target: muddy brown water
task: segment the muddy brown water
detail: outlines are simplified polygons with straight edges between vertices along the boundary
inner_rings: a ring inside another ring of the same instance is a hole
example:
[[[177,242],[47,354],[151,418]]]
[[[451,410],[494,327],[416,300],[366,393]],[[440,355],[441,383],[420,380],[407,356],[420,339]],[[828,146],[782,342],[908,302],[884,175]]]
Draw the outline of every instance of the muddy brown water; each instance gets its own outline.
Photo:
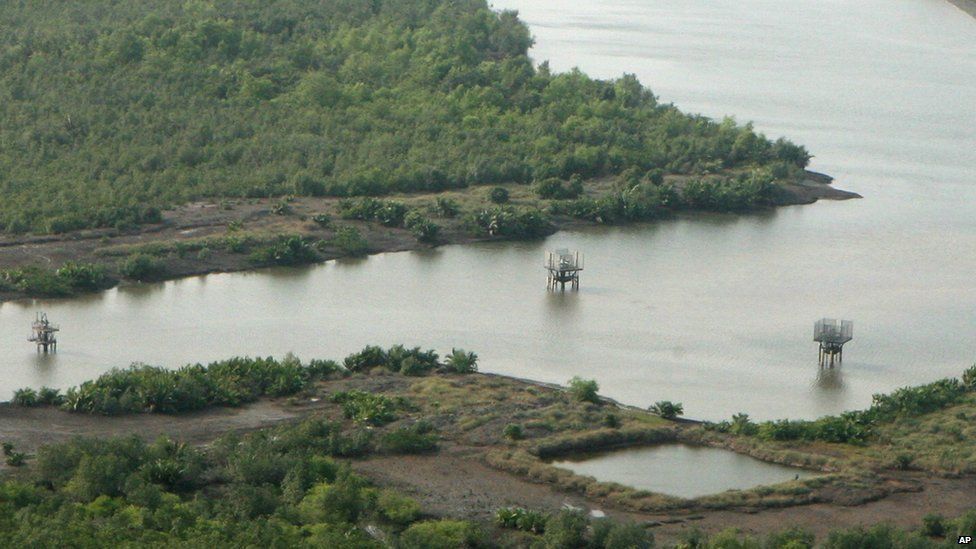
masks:
[[[554,466],[570,470],[579,475],[591,476],[602,482],[614,482],[636,488],[683,498],[693,498],[733,490],[743,490],[762,485],[769,485],[816,476],[812,471],[760,461],[750,457],[721,449],[680,444],[664,444],[574,457],[551,462]]]
[[[808,418],[869,405],[872,394],[957,374],[976,358],[976,107],[976,20],[939,0],[756,0],[502,1],[494,6],[519,8],[538,40],[532,55],[563,71],[575,65],[598,77],[634,72],[664,100],[717,118],[732,113],[773,137],[787,135],[817,154],[811,168],[837,176],[837,186],[863,194],[865,199],[785,208],[752,216],[698,216],[649,225],[559,233],[543,242],[451,246],[425,252],[388,254],[306,268],[217,275],[118,289],[77,299],[0,304],[0,399],[22,386],[70,386],[136,360],[169,367],[239,355],[281,355],[291,350],[303,357],[340,357],[367,344],[409,343],[449,351],[452,345],[478,351],[482,370],[563,384],[574,375],[597,379],[604,394],[640,407],[664,399],[681,402],[690,417],[720,419],[742,411],[758,418]],[[841,368],[821,372],[812,338],[812,322],[824,316],[854,319],[854,335]],[[579,294],[546,294],[543,250],[558,247],[582,250],[587,260]],[[36,310],[45,310],[62,328],[58,355],[39,357],[26,339]]]

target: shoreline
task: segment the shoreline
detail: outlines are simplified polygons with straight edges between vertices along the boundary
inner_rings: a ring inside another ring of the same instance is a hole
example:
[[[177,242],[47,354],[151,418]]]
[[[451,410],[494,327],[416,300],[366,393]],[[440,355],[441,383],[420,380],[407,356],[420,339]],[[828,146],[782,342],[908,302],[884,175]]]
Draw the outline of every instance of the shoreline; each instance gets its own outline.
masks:
[[[119,261],[129,253],[151,246],[199,245],[200,240],[226,238],[230,233],[269,239],[289,233],[323,241],[334,234],[333,227],[323,228],[308,220],[318,212],[334,212],[338,198],[302,198],[289,204],[294,213],[283,216],[271,212],[280,199],[241,200],[229,206],[223,201],[197,202],[184,205],[167,212],[163,223],[124,232],[108,229],[78,231],[59,235],[0,237],[0,270],[32,266],[52,268],[70,262],[99,264],[112,272]],[[357,259],[377,254],[430,249],[440,246],[511,240],[522,240],[470,234],[459,218],[437,219],[443,225],[441,235],[436,244],[420,242],[407,229],[383,227],[377,223],[337,219],[332,225],[353,227],[362,233],[369,244],[367,253],[354,257],[329,245],[319,251],[317,260],[303,265],[319,264],[338,259]],[[112,273],[108,284],[97,290],[58,296],[33,296],[17,291],[0,291],[0,303],[38,299],[65,299],[118,287],[160,282],[210,274],[258,271],[274,266],[256,264],[248,259],[248,255],[215,249],[211,252],[165,256],[165,276],[137,283]],[[749,215],[783,206],[807,205],[822,200],[844,200],[862,197],[858,194],[833,187],[833,177],[808,170],[801,180],[779,185],[771,206],[751,211],[724,215]],[[468,203],[488,192],[488,188],[470,188],[435,194],[393,195],[386,198],[422,208],[436,197],[445,197]],[[545,237],[564,230],[575,230],[603,224],[562,216],[553,216],[551,229]],[[539,202],[526,185],[508,185],[513,197],[510,205],[539,207]],[[597,196],[611,185],[609,178],[588,183],[588,194]],[[666,219],[688,214],[705,213],[697,210],[672,212]],[[235,224],[246,227],[243,233],[231,233],[229,228]],[[479,208],[485,203],[474,203]]]
[[[970,16],[976,18],[976,0],[948,0],[950,4],[956,7]]]

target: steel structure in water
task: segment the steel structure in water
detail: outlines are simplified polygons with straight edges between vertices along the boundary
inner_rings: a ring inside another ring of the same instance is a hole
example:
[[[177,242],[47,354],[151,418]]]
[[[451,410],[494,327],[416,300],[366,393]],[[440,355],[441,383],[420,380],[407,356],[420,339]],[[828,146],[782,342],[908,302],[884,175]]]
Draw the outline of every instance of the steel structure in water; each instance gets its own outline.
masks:
[[[32,325],[32,334],[27,340],[36,343],[38,352],[56,352],[57,348],[57,341],[55,333],[59,331],[59,327],[50,323],[47,317],[46,313],[38,313]]]
[[[843,345],[853,339],[853,322],[848,320],[840,320],[824,318],[815,322],[814,333],[814,341],[819,343],[819,362],[820,366],[828,365],[833,368],[836,359],[839,364],[843,359]]]
[[[583,269],[583,260],[582,256],[578,251],[572,252],[566,249],[559,249],[552,251],[547,251],[545,266],[548,272],[547,279],[547,290],[555,290],[558,285],[561,290],[565,290],[566,284],[568,281],[572,290],[579,290],[579,274]]]

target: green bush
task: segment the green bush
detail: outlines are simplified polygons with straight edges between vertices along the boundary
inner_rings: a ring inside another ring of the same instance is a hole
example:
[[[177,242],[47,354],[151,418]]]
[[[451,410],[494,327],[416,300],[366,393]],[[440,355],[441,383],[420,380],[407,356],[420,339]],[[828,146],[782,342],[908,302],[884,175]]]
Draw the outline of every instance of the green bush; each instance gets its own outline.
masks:
[[[503,436],[511,440],[520,440],[524,437],[523,426],[520,424],[516,424],[510,423],[505,426],[503,430]]]
[[[455,218],[460,212],[460,207],[456,201],[445,197],[437,197],[434,210],[438,216],[449,218]]]
[[[582,180],[578,175],[574,175],[566,185],[558,178],[547,178],[537,182],[534,187],[535,191],[541,198],[546,199],[565,200],[578,198],[583,192],[583,187]]]
[[[549,518],[546,523],[543,538],[544,545],[548,549],[576,548],[586,546],[586,533],[589,523],[585,515],[578,511],[563,510]]]
[[[399,494],[390,490],[382,490],[377,499],[377,508],[381,516],[386,520],[399,526],[405,526],[417,520],[421,513],[421,506],[413,499]]]
[[[580,402],[600,403],[600,399],[598,395],[599,386],[595,380],[585,380],[577,376],[569,380],[569,392],[573,399]]]
[[[12,401],[14,405],[25,407],[31,407],[35,406],[39,403],[37,392],[30,388],[23,388],[15,391]]]
[[[331,483],[321,483],[312,487],[299,506],[299,510],[302,516],[307,522],[316,523],[322,522],[337,523],[355,523],[361,515],[371,506],[370,493],[366,491],[367,483],[363,479],[350,473],[345,473]]]
[[[665,419],[674,419],[683,414],[683,407],[681,403],[674,403],[670,401],[659,401],[649,407],[649,411],[656,414]]]
[[[485,209],[473,214],[468,221],[471,228],[476,234],[506,238],[533,238],[548,235],[552,230],[552,225],[548,218],[540,211],[536,209],[514,209],[510,207]]]
[[[654,545],[654,537],[640,525],[628,522],[615,523],[605,519],[595,523],[593,528],[594,532],[591,546],[600,547],[607,549],[651,549]]]
[[[478,357],[476,353],[464,351],[463,349],[452,348],[452,353],[445,358],[445,362],[448,369],[455,373],[465,374],[477,372],[478,369],[477,365]]]
[[[403,346],[398,344],[391,347],[385,352],[385,365],[390,371],[397,372],[407,375],[423,375],[439,367],[439,355],[433,350],[422,351],[420,347],[415,347],[409,350]]]
[[[377,346],[367,346],[361,351],[348,356],[344,360],[344,365],[346,369],[353,372],[364,371],[377,367],[386,365],[388,361],[388,357],[386,351]]]
[[[291,266],[316,262],[319,257],[311,240],[296,235],[279,238],[276,242],[253,252],[250,258],[255,264],[268,265]]]
[[[57,277],[63,280],[72,290],[81,291],[93,291],[106,288],[110,282],[108,278],[104,267],[92,264],[80,264],[68,261],[56,271]]]
[[[119,264],[119,273],[124,277],[133,280],[142,282],[159,280],[165,277],[167,270],[164,264],[159,259],[143,253],[138,253],[130,256]]]
[[[234,406],[253,401],[262,396],[285,396],[297,393],[316,377],[311,370],[292,357],[279,361],[272,359],[231,358],[206,365],[190,365],[174,370],[137,364],[125,369],[114,369],[94,380],[68,390],[64,396],[62,406],[70,411],[113,415],[131,413],[175,413],[201,409],[210,406]]]
[[[397,418],[395,411],[396,405],[393,400],[383,395],[369,393],[357,390],[333,393],[332,400],[341,405],[345,417],[359,423],[376,426],[384,425],[393,421]]]
[[[976,391],[976,365],[974,365],[969,368],[963,372],[962,379],[963,384],[968,391],[972,392]]]
[[[546,523],[548,518],[545,514],[539,512],[527,510],[520,507],[513,508],[502,508],[497,510],[495,516],[495,523],[500,527],[520,530],[539,534],[544,532]]]
[[[55,271],[38,267],[29,266],[18,269],[0,271],[0,286],[7,291],[19,291],[29,296],[44,297],[62,297],[71,295],[73,290],[67,279],[58,275]]]
[[[793,527],[780,532],[775,532],[768,535],[765,542],[765,547],[771,549],[812,549],[815,544],[815,535],[811,532],[802,529],[798,527]]]
[[[931,513],[924,516],[922,522],[922,532],[925,536],[941,538],[945,536],[946,532],[945,518],[941,515]]]
[[[408,427],[401,427],[384,434],[380,441],[380,450],[386,453],[395,454],[416,454],[430,452],[436,450],[438,437],[430,431],[429,425],[421,422]]]
[[[421,242],[435,242],[440,232],[440,226],[433,222],[428,218],[422,214],[416,211],[412,211],[405,217],[405,227],[410,230],[413,235]]]
[[[603,425],[606,427],[615,429],[620,427],[622,423],[619,416],[613,413],[609,413],[604,416],[603,421]]]
[[[509,194],[508,190],[502,187],[494,187],[488,192],[488,197],[491,202],[495,204],[506,204],[509,200]]]
[[[323,228],[328,228],[332,226],[332,220],[331,216],[325,213],[320,213],[312,216],[312,221],[318,225]]]
[[[340,250],[344,255],[358,256],[365,255],[368,251],[368,242],[355,227],[340,227],[329,243]]]
[[[446,519],[416,523],[404,531],[400,538],[400,548],[405,549],[456,549],[464,547],[477,547],[485,541],[485,537],[478,527],[470,522]]]

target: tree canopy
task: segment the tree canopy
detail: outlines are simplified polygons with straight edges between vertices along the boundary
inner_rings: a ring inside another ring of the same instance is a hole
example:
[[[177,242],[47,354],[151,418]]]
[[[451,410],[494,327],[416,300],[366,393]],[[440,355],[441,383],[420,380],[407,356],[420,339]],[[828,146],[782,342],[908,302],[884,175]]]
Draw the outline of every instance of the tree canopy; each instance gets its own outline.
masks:
[[[161,208],[204,197],[261,197],[283,195],[380,195],[393,191],[427,191],[475,185],[609,174],[632,168],[680,173],[705,173],[725,168],[785,163],[804,167],[808,152],[783,140],[774,142],[730,120],[720,123],[662,104],[631,74],[612,81],[593,80],[577,70],[558,75],[528,59],[531,35],[514,12],[492,12],[484,0],[215,0],[210,2],[166,0],[60,2],[39,0],[7,2],[0,12],[0,197],[0,230],[11,232],[60,232],[89,227],[125,227],[159,220]]]

